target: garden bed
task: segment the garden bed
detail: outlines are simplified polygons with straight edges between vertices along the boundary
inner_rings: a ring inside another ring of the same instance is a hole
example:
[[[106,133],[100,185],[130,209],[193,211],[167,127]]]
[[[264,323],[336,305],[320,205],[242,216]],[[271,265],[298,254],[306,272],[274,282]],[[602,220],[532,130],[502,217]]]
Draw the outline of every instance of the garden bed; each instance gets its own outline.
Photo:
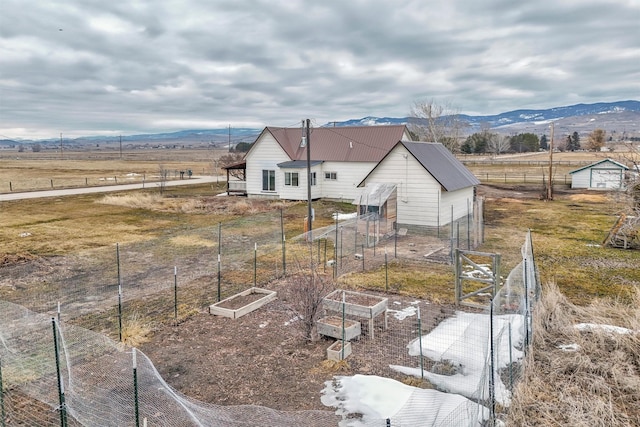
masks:
[[[384,314],[384,329],[387,329],[387,323],[386,312],[388,305],[388,298],[354,291],[335,290],[323,299],[323,307],[325,311],[331,311],[340,313],[344,312],[345,315],[361,317],[369,320],[369,332],[374,339],[374,319],[379,315]]]
[[[277,298],[277,292],[255,287],[253,287],[244,291],[211,305],[210,304],[209,311],[212,314],[236,319],[249,313],[261,307],[271,301]]]
[[[340,340],[343,339],[343,335],[342,331],[343,327],[343,321],[341,317],[333,316],[328,316],[322,318],[317,321],[317,330],[320,335],[332,337]],[[360,322],[349,319],[344,319],[344,339],[347,341],[359,337],[361,333],[361,326]]]

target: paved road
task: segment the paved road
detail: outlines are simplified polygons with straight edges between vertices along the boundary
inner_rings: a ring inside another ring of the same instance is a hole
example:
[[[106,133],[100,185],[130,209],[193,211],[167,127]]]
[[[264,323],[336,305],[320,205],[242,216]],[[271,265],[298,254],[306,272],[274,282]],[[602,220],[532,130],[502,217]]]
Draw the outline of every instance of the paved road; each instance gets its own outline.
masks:
[[[72,195],[120,191],[147,188],[160,188],[160,182],[151,182],[149,183],[127,184],[107,186],[85,187],[53,190],[12,193],[0,194],[0,201],[5,201],[27,199],[50,197],[56,197]],[[213,176],[200,176],[189,179],[168,181],[164,184],[167,186],[192,185],[222,181],[220,178]]]

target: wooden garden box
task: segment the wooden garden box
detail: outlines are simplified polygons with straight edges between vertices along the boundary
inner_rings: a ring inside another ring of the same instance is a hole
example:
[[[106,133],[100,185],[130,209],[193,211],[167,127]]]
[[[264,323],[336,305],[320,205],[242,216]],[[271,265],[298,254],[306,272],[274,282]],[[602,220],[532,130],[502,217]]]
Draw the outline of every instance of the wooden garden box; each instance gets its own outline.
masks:
[[[369,328],[372,338],[374,338],[374,319],[381,314],[384,315],[384,329],[387,329],[387,322],[386,313],[388,305],[388,298],[352,291],[335,290],[323,298],[323,310],[342,313],[344,304],[344,314],[352,316],[361,317],[369,321]],[[342,301],[344,295],[345,302]]]
[[[352,350],[351,342],[347,341],[343,343],[342,339],[334,342],[331,346],[327,348],[327,359],[330,360],[340,361],[349,356],[351,354]],[[342,348],[344,343],[344,358],[343,357],[343,353]]]
[[[261,307],[271,301],[277,298],[277,292],[255,287],[253,287],[244,291],[211,305],[210,304],[209,311],[212,314],[236,319],[253,311]],[[256,297],[250,299],[252,300],[244,305],[238,307],[234,307],[237,302],[241,301],[243,297],[254,296]]]
[[[341,317],[333,316],[328,316],[317,320],[317,330],[320,335],[327,336],[341,340],[343,339],[342,332],[343,322]],[[361,323],[350,319],[345,319],[344,324],[345,333],[344,340],[349,341],[360,336],[361,332]]]

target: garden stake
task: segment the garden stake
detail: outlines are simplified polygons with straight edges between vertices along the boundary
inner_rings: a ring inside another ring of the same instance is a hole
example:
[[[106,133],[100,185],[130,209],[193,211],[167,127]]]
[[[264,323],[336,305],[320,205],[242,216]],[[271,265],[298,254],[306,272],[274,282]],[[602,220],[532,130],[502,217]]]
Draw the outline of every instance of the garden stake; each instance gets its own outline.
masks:
[[[177,326],[178,322],[178,310],[177,289],[177,266],[174,266],[174,316],[176,324]]]
[[[58,336],[56,326],[56,320],[52,316],[52,328],[53,332],[55,357],[57,380],[58,391],[59,399],[60,419],[60,423],[61,427],[67,427],[67,419],[65,401],[64,390],[64,386],[61,375],[60,370],[59,352],[58,343]]]
[[[138,386],[137,369],[136,350],[135,346],[132,350],[133,373],[134,389],[134,395],[135,423],[136,427],[139,427],[140,423],[139,422],[139,401]]]
[[[419,343],[420,353],[420,361],[421,379],[424,380],[424,375],[423,356],[422,339],[421,318],[420,308],[419,305],[417,310],[418,324]]]
[[[118,314],[119,336],[119,341],[122,342],[122,288],[121,283],[120,262],[119,247],[119,243],[116,244],[117,266],[118,292]]]

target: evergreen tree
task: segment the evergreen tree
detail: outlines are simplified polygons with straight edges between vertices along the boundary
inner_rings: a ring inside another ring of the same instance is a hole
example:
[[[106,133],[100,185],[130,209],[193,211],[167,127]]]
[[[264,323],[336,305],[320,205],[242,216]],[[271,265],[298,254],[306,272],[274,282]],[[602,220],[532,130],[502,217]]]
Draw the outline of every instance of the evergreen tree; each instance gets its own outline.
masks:
[[[549,147],[547,137],[546,135],[542,135],[542,136],[540,139],[540,148],[543,150],[548,150]]]
[[[572,135],[572,151],[580,150],[581,148],[580,143],[580,139],[579,135],[577,131],[574,131]]]

